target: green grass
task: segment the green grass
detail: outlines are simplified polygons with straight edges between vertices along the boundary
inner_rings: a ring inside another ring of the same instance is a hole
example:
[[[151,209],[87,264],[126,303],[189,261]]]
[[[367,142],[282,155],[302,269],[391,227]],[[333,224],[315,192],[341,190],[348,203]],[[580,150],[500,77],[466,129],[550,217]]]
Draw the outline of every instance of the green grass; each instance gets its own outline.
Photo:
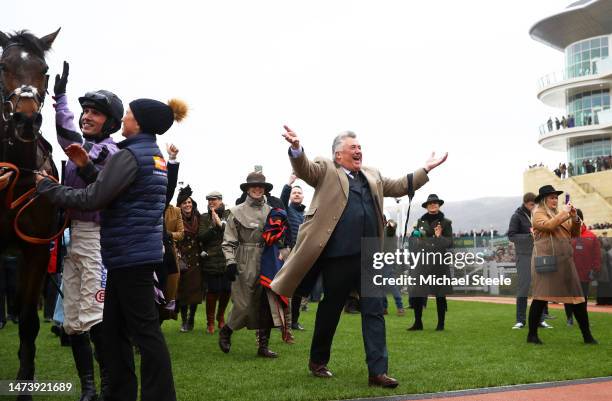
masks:
[[[431,300],[424,314],[425,331],[408,333],[405,329],[412,323],[411,309],[405,317],[396,317],[393,306],[387,319],[387,337],[390,359],[390,374],[398,379],[402,385],[392,391],[368,387],[359,315],[343,315],[336,336],[329,366],[336,377],[327,380],[311,377],[307,369],[308,354],[312,333],[316,305],[311,304],[308,312],[301,313],[300,321],[308,330],[295,333],[297,344],[290,346],[281,342],[278,330],[272,333],[271,349],[281,354],[277,360],[257,359],[254,332],[244,330],[234,333],[231,353],[223,355],[217,345],[217,336],[204,335],[203,307],[199,307],[195,331],[188,333],[178,333],[178,322],[164,323],[163,330],[170,350],[178,399],[184,400],[327,400],[398,394],[433,392],[525,383],[606,376],[612,375],[612,314],[590,313],[593,334],[600,342],[599,346],[583,345],[579,329],[566,327],[563,310],[550,310],[558,319],[551,321],[555,329],[539,331],[545,346],[534,346],[525,342],[526,330],[511,330],[514,320],[515,306],[470,302],[450,301],[445,332],[435,332],[435,301]],[[37,341],[37,376],[39,380],[71,380],[76,383],[76,374],[69,347],[59,347],[59,341],[49,330],[49,323],[41,323],[41,331]],[[17,371],[17,327],[10,322],[0,333],[0,379],[12,379]],[[34,399],[71,400],[76,397],[39,397]]]

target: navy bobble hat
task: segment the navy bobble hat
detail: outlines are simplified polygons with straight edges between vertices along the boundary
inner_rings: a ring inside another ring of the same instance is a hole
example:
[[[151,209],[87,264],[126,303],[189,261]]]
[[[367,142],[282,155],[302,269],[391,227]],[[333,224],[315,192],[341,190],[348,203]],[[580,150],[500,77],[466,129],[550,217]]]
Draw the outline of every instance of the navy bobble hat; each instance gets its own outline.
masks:
[[[173,124],[175,118],[172,108],[168,105],[157,100],[141,98],[130,102],[129,106],[142,132],[159,135],[164,134]]]

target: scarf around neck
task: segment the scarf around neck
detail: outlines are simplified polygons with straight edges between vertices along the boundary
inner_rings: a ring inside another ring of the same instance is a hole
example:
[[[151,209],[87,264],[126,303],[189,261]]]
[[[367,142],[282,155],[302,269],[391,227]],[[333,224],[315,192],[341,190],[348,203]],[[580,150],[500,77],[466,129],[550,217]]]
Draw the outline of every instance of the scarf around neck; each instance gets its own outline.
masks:
[[[183,211],[181,210],[184,228],[184,233],[194,235],[198,233],[199,219],[195,212],[196,211],[192,211],[191,216],[187,217]]]

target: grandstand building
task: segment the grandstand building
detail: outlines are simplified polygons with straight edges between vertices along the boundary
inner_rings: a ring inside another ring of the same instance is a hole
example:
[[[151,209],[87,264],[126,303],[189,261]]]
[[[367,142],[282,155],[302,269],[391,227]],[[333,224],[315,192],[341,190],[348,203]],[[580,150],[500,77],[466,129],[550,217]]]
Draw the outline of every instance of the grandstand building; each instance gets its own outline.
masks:
[[[570,194],[572,202],[584,211],[586,224],[612,222],[612,168],[606,160],[612,153],[612,110],[610,106],[610,93],[612,85],[612,59],[609,55],[612,42],[612,0],[582,0],[570,4],[565,10],[543,19],[535,24],[529,32],[533,39],[564,53],[564,65],[560,71],[546,74],[538,80],[537,98],[546,105],[558,108],[558,115],[540,125],[538,143],[548,149],[566,153],[565,158],[569,177],[561,179],[547,168],[531,168],[524,173],[524,191],[536,192],[541,185],[550,184]]]

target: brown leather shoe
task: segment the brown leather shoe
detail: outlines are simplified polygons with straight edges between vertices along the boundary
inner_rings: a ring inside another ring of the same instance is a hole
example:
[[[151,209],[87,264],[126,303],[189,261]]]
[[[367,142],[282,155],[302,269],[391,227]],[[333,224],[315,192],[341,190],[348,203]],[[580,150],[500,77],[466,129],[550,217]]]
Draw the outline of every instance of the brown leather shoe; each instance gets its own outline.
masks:
[[[224,328],[219,331],[219,338],[218,343],[221,350],[225,353],[229,353],[231,346],[231,339],[232,331],[227,324]]]
[[[381,375],[371,376],[369,378],[369,386],[378,386],[384,388],[396,388],[399,384],[399,382],[395,379],[390,377],[385,374],[379,374]]]
[[[331,371],[329,370],[325,364],[319,364],[312,362],[314,361],[309,361],[309,366],[308,364],[309,369],[315,377],[326,378],[331,378],[333,375]]]

